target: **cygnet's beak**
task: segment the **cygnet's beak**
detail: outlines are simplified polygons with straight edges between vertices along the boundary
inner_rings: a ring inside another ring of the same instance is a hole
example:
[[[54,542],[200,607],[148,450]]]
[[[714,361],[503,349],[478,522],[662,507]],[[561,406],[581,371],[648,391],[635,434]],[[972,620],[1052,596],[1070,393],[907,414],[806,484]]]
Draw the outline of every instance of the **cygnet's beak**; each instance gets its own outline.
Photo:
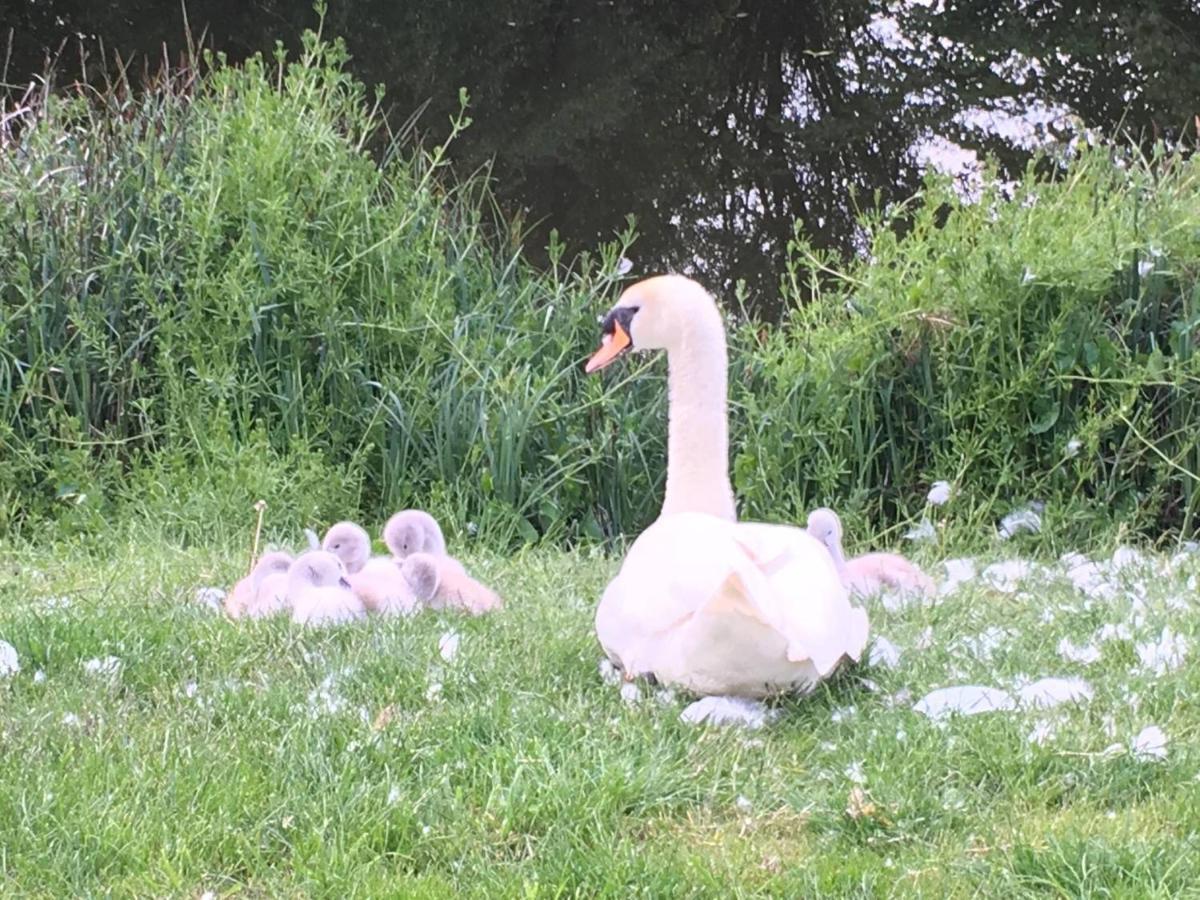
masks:
[[[632,348],[632,341],[628,329],[634,309],[629,307],[618,307],[610,312],[605,318],[603,324],[603,334],[600,347],[586,363],[585,372],[590,374],[605,367]]]
[[[340,587],[347,589],[351,588],[350,582],[344,576],[339,578],[338,582]]]

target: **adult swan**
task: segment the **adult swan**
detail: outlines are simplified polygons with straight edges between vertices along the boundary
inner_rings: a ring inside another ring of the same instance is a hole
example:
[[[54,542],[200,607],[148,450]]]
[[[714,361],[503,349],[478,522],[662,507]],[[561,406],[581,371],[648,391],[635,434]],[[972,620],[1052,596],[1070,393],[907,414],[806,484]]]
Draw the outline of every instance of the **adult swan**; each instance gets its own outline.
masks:
[[[597,611],[596,631],[605,653],[631,678],[645,674],[700,694],[757,697],[788,691],[807,692],[848,658],[858,661],[868,637],[866,612],[852,605],[828,549],[803,529],[782,525],[737,522],[728,471],[727,358],[724,328],[715,302],[699,284],[684,277],[667,275],[647,279],[629,287],[603,321],[602,345],[585,366],[594,373],[631,350],[666,350],[669,368],[668,473],[662,515],[632,544],[617,576],[606,588]]]

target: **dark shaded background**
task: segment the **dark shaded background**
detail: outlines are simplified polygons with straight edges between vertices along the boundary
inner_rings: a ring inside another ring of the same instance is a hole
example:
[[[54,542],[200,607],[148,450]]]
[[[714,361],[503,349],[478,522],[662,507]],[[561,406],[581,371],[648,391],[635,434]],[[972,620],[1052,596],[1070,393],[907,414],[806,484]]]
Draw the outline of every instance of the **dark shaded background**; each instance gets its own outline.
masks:
[[[1024,167],[1035,144],[1085,126],[1138,143],[1193,136],[1200,99],[1200,2],[1185,0],[1074,2],[945,2],[896,4],[870,0],[639,2],[333,0],[324,29],[346,38],[360,79],[386,85],[394,123],[429,101],[418,127],[429,140],[443,136],[461,84],[471,92],[473,125],[452,149],[455,165],[465,172],[493,160],[497,191],[508,214],[526,216],[534,259],[554,226],[575,250],[612,236],[633,213],[641,235],[633,253],[637,271],[687,267],[720,288],[745,278],[753,293],[771,297],[797,219],[816,246],[853,252],[855,210],[906,198],[918,188],[923,164],[916,149],[935,135],[993,155],[1009,173]],[[12,34],[6,81],[17,84],[42,70],[45,57],[67,38],[83,35],[95,61],[98,37],[108,51],[141,62],[183,45],[184,19],[177,0],[0,0],[0,42]],[[294,48],[302,29],[318,22],[309,0],[192,0],[186,9],[192,30],[235,60],[283,41]],[[1043,108],[1057,110],[1017,141],[986,126],[990,111],[1022,115]],[[60,80],[78,75],[78,49],[70,44],[62,56]]]

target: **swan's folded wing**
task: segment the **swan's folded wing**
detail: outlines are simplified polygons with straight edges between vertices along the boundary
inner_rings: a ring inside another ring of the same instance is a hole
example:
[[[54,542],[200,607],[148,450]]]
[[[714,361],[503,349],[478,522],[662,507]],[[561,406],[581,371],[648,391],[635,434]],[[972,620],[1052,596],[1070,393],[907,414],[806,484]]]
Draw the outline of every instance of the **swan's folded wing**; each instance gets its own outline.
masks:
[[[749,523],[738,526],[738,542],[755,568],[744,580],[763,617],[787,639],[789,660],[810,660],[821,675],[829,674],[846,656],[858,660],[867,641],[868,621],[865,611],[851,605],[848,594],[826,549],[806,532],[792,527]]]

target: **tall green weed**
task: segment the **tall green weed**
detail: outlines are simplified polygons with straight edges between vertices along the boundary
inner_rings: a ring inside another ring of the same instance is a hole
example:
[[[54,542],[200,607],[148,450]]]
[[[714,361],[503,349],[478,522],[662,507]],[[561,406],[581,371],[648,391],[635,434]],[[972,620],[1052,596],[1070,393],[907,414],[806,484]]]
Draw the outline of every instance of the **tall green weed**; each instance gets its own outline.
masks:
[[[848,266],[815,251],[798,234],[783,289],[793,299],[811,291],[812,303],[795,306],[786,327],[764,333],[763,346],[743,345],[746,378],[737,394],[744,424],[735,462],[737,490],[754,512],[811,505],[818,498],[842,504],[861,523],[906,523],[920,516],[990,528],[999,516],[1028,502],[1045,502],[1047,530],[1065,545],[1101,532],[1195,533],[1200,506],[1200,360],[1194,352],[1200,320],[1200,159],[1166,155],[1144,160],[1109,147],[1086,151],[1046,178],[1034,164],[1015,187],[988,178],[982,196],[966,203],[952,182],[933,178],[919,204],[863,223],[868,255]],[[944,512],[924,508],[924,496],[932,480],[953,481],[958,497]]]
[[[617,292],[615,265],[633,230],[595,254],[569,257],[555,245],[549,271],[534,271],[520,257],[520,238],[496,212],[483,175],[455,182],[444,169],[446,147],[423,150],[388,132],[376,98],[346,73],[344,46],[309,33],[297,60],[256,58],[235,68],[216,55],[162,72],[138,91],[121,80],[102,92],[42,90],[9,100],[0,139],[0,531],[34,519],[87,534],[134,509],[190,540],[245,528],[256,498],[269,501],[269,529],[288,531],[350,515],[376,520],[402,505],[428,506],[454,530],[503,546],[535,539],[598,538],[636,532],[657,514],[664,472],[665,406],[662,360],[587,379],[579,366],[597,339],[595,319]],[[923,514],[979,533],[1016,505],[1044,500],[1050,533],[1072,539],[1117,531],[1195,530],[1198,500],[1196,327],[1200,324],[1200,195],[1196,160],[1164,155],[1147,161],[1100,148],[1008,189],[991,182],[973,203],[936,178],[916,204],[863,222],[864,258],[848,263],[815,252],[798,232],[781,289],[794,310],[780,326],[732,325],[733,477],[745,516],[794,522],[820,502],[845,510],[853,536],[894,535]],[[954,481],[958,495],[943,512],[925,507],[925,491],[935,479]]]

